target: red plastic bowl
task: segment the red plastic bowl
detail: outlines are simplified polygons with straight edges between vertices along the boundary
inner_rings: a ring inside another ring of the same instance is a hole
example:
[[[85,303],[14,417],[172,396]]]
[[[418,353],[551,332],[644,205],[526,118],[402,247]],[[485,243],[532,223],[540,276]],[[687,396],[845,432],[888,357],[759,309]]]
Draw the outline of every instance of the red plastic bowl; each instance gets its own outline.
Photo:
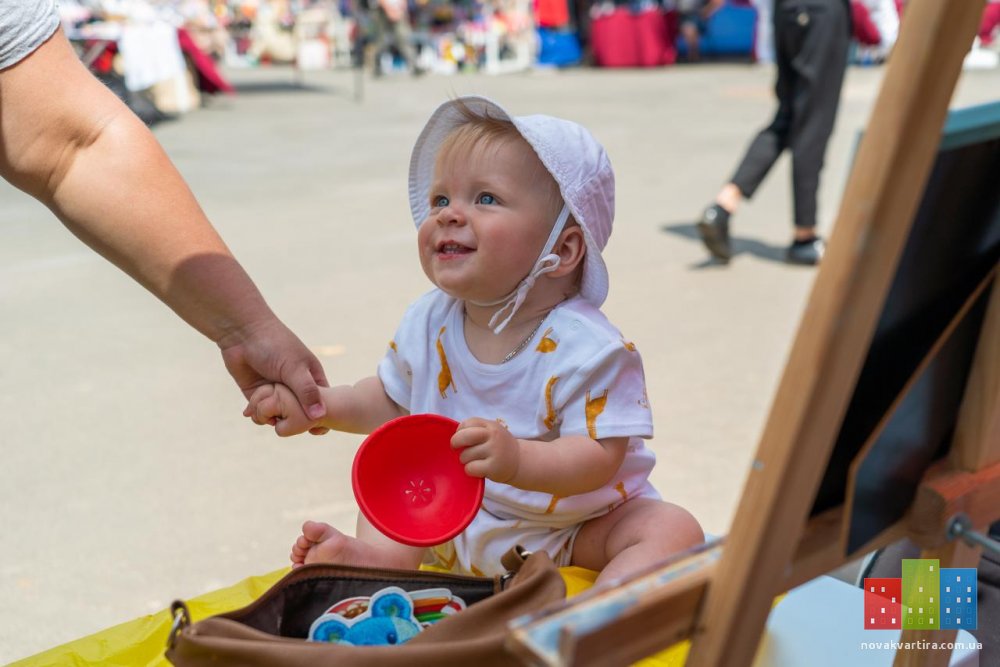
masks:
[[[395,541],[414,546],[431,546],[447,542],[465,529],[476,515],[483,499],[485,480],[467,475],[459,458],[459,452],[451,447],[450,441],[458,426],[456,421],[438,415],[419,414],[400,417],[384,424],[370,434],[361,445],[355,457],[352,472],[352,483],[355,496],[363,515],[380,531]]]

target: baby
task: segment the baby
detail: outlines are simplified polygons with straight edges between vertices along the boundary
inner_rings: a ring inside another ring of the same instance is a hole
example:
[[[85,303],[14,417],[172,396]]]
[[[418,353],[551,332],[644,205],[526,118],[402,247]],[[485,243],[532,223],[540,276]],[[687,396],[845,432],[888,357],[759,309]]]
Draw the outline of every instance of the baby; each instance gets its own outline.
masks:
[[[427,549],[398,544],[380,533],[359,513],[356,537],[347,536],[326,524],[307,521],[291,552],[292,563],[333,562],[404,568],[431,562],[457,572],[490,575],[502,572],[501,556],[514,545],[548,553],[558,566],[573,565],[601,571],[597,584],[635,571],[704,540],[700,526],[686,510],[662,501],[648,480],[655,456],[643,443],[653,432],[640,354],[599,310],[608,292],[608,273],[601,254],[611,232],[614,209],[614,176],[605,151],[587,130],[575,123],[542,115],[514,117],[485,97],[464,97],[445,103],[433,114],[416,142],[410,165],[409,191],[422,269],[436,288],[410,305],[374,377],[322,391],[327,415],[317,421],[306,416],[290,391],[282,385],[261,386],[252,396],[245,413],[259,424],[273,424],[280,436],[321,428],[367,434],[388,420],[407,414],[436,413],[461,422],[451,442],[470,476],[486,478],[485,498],[475,520],[453,541]]]

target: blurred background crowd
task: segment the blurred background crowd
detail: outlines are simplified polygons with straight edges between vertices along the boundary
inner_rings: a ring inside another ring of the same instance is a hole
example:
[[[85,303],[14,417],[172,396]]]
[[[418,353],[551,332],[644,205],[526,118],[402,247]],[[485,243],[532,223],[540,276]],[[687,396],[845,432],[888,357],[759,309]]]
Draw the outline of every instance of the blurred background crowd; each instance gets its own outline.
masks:
[[[206,94],[233,92],[217,65],[245,68],[287,63],[300,72],[329,68],[359,68],[374,76],[433,73],[445,75],[477,70],[497,74],[539,67],[660,67],[708,60],[729,59],[768,63],[774,60],[772,21],[775,0],[65,0],[59,4],[64,28],[87,65],[151,124],[197,107]],[[861,66],[878,65],[890,57],[906,9],[904,0],[844,0],[851,5],[853,24],[851,63]],[[966,67],[997,67],[1000,60],[1000,0],[989,0],[975,45],[966,59]]]

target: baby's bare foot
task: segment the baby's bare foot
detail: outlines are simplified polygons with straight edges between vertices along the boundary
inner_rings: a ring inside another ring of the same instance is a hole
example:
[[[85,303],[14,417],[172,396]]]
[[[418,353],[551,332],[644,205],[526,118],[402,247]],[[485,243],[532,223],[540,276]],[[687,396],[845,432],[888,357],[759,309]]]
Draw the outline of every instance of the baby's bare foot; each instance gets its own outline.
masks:
[[[302,533],[293,545],[290,556],[293,568],[309,563],[318,562],[326,562],[343,563],[347,562],[341,557],[349,555],[349,543],[354,539],[342,533],[328,524],[314,521],[306,521],[302,527]]]
[[[290,556],[293,568],[312,563],[331,563],[375,567],[392,567],[411,568],[416,566],[408,562],[392,549],[384,549],[347,535],[326,523],[307,521],[302,525],[302,533],[293,545]]]

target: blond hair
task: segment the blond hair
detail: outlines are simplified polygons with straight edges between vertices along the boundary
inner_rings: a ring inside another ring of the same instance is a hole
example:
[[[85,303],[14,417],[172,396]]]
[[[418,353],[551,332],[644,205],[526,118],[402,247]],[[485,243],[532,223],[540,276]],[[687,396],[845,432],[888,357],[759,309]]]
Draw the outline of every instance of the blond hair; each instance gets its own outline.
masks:
[[[456,100],[455,105],[464,120],[448,134],[442,142],[436,159],[439,163],[457,153],[466,154],[479,150],[486,151],[511,143],[516,143],[525,148],[527,157],[525,167],[529,170],[532,182],[546,188],[547,216],[554,220],[562,208],[564,201],[556,181],[533,149],[510,120],[492,117],[485,111],[481,113],[471,108],[461,100]]]

